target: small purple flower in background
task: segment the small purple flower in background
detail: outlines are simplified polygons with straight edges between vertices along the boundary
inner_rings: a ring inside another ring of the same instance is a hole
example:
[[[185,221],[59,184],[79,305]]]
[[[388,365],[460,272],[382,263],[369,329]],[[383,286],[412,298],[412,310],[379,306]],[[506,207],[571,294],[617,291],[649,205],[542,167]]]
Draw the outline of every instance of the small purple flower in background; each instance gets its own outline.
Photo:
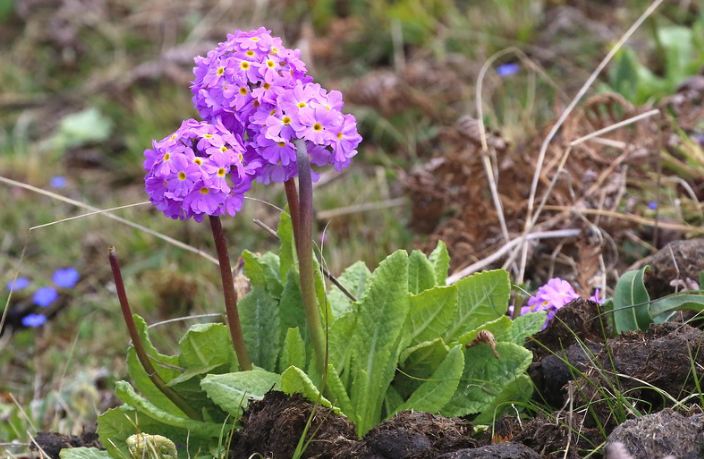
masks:
[[[66,185],[66,178],[63,176],[55,176],[50,179],[50,186],[54,188],[59,189],[64,188]]]
[[[496,72],[499,77],[504,78],[517,74],[520,70],[520,65],[517,63],[506,63],[496,67]]]
[[[647,207],[651,210],[656,210],[658,207],[658,205],[656,201],[654,200],[652,200],[647,203]]]
[[[598,304],[602,304],[605,300],[605,297],[602,296],[601,290],[598,288],[596,289],[595,289],[593,294],[589,298],[589,300]]]
[[[24,289],[30,285],[30,280],[26,277],[18,277],[12,281],[8,282],[6,286],[7,290],[14,292]]]
[[[35,291],[33,298],[33,303],[38,306],[43,307],[49,307],[52,303],[58,299],[58,292],[52,287],[42,287]]]
[[[69,289],[74,287],[77,283],[80,278],[80,274],[75,268],[71,267],[67,267],[65,268],[59,268],[53,273],[52,280],[55,285],[59,287]]]
[[[32,313],[27,315],[22,318],[21,322],[24,327],[31,328],[36,328],[41,326],[45,324],[47,320],[46,315]]]
[[[704,133],[695,133],[697,134],[693,134],[692,137],[698,144],[701,148],[704,148]]]
[[[572,286],[565,280],[558,278],[553,278],[538,289],[534,295],[530,297],[525,306],[521,308],[520,315],[536,312],[544,311],[548,314],[542,329],[545,329],[559,309],[579,297]]]

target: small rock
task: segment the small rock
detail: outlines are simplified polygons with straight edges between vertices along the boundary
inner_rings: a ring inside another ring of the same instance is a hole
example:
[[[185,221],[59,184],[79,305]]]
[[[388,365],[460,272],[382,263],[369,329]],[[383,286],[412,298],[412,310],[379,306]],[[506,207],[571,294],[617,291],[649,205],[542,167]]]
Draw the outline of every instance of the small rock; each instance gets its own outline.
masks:
[[[692,281],[697,282],[700,272],[704,271],[704,239],[672,241],[654,255],[651,264],[651,270],[645,281],[652,298],[659,298],[675,291],[674,285],[683,283],[687,285]]]
[[[627,421],[616,427],[608,437],[607,448],[616,443],[621,443],[627,452],[635,459],[647,459],[660,458],[671,455],[679,459],[691,459],[704,457],[704,414],[697,414],[687,417],[670,409],[665,409],[659,412]]]

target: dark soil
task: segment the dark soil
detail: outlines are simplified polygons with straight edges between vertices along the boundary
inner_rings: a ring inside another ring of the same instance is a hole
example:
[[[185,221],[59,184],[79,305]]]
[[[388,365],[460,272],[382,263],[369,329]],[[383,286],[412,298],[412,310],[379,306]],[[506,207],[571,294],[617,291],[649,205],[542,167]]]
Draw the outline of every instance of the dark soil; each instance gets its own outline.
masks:
[[[652,298],[659,298],[673,292],[691,288],[693,282],[698,282],[700,273],[704,270],[704,239],[673,241],[657,252],[650,263],[652,269],[646,279],[646,286]]]
[[[32,450],[38,450],[37,445],[47,455],[52,459],[59,459],[61,449],[75,447],[90,447],[103,448],[98,439],[98,435],[93,432],[84,433],[80,436],[68,435],[63,435],[58,433],[44,432],[40,432],[34,438],[36,443],[31,446]]]
[[[439,459],[540,459],[541,456],[531,449],[524,445],[516,443],[502,443],[476,448],[466,449],[442,455],[436,457]]]

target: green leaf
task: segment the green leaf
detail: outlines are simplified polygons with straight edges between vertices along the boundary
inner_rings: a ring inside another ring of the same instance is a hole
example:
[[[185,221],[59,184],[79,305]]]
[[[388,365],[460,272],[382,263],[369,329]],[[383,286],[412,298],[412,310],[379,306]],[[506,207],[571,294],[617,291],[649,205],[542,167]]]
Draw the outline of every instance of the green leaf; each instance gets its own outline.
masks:
[[[450,401],[442,410],[442,414],[446,416],[464,416],[469,414],[480,413],[490,407],[508,384],[520,375],[525,373],[532,359],[531,351],[512,343],[500,342],[496,346],[496,350],[500,357],[497,360],[488,344],[478,344],[469,348],[464,351],[465,362],[463,374],[456,392]]]
[[[650,304],[649,309],[649,313],[655,323],[661,323],[665,322],[676,312],[682,310],[688,310],[698,312],[704,310],[704,294],[698,293],[687,292],[673,294],[654,300]]]
[[[153,383],[139,361],[134,348],[129,348],[127,354],[127,366],[130,379],[138,391],[155,405],[172,414],[177,415],[185,415],[182,411],[167,397]],[[169,367],[159,366],[154,362],[155,368],[162,380],[169,382],[179,376],[180,372],[176,367]]]
[[[648,312],[649,307],[650,297],[643,282],[644,274],[650,266],[646,266],[639,270],[634,270],[624,273],[618,281],[615,288],[613,298],[613,314],[616,331],[619,334],[625,331],[631,331],[640,329],[645,330],[652,321]]]
[[[384,408],[383,410],[385,419],[392,416],[392,414],[398,412],[397,408],[404,403],[404,399],[393,384],[388,387],[386,395],[384,399]]]
[[[443,241],[439,241],[436,247],[429,256],[429,260],[433,267],[435,273],[436,285],[442,286],[446,284],[446,280],[448,276],[450,264],[450,257],[446,245]]]
[[[110,457],[109,453],[105,450],[101,450],[97,448],[79,447],[74,448],[65,448],[60,451],[59,457],[62,459],[109,459]]]
[[[547,314],[543,311],[540,312],[530,313],[516,317],[512,322],[512,325],[508,332],[510,336],[502,336],[496,339],[498,340],[503,341],[509,341],[522,346],[527,338],[541,331],[546,319]]]
[[[462,352],[462,346],[459,345],[452,348],[437,369],[428,380],[422,383],[406,402],[396,408],[395,412],[410,410],[422,411],[432,413],[439,413],[442,408],[448,403],[455,393],[463,373],[464,363],[464,356]]]
[[[513,405],[519,406],[523,406],[531,399],[533,391],[533,384],[529,376],[522,374],[506,385],[503,389],[500,394],[493,399],[490,405],[485,408],[472,422],[476,425],[491,425],[502,416],[503,413]]]
[[[117,408],[109,409],[98,417],[98,432],[101,443],[106,449],[111,457],[117,459],[127,459],[131,458],[126,441],[128,437],[141,432],[165,436],[175,442],[178,448],[180,458],[196,457],[208,451],[208,445],[217,440],[212,437],[203,438],[193,435],[186,430],[164,424],[145,415],[126,405]],[[229,426],[221,426],[225,436],[229,431]]]
[[[408,319],[405,333],[413,345],[442,336],[450,326],[456,315],[458,296],[456,286],[436,287],[410,297],[410,306]]]
[[[101,113],[97,108],[93,107],[79,112],[73,113],[66,116],[60,120],[58,129],[55,133],[49,140],[50,145],[55,149],[62,150],[95,142],[101,142],[107,140],[110,136],[112,132],[112,121]]]
[[[280,279],[287,279],[289,273],[295,265],[296,256],[295,255],[295,244],[293,234],[292,222],[289,213],[281,212],[277,232],[280,242],[279,256],[280,260]]]
[[[178,365],[178,356],[167,355],[160,353],[152,343],[149,336],[147,323],[142,317],[136,314],[133,314],[133,318],[139,335],[145,348],[146,353],[155,364],[166,366],[174,366]]]
[[[342,381],[338,373],[333,365],[329,363],[328,367],[327,380],[327,387],[335,405],[340,407],[341,411],[349,418],[354,421],[355,417],[354,407]]]
[[[341,372],[348,368],[350,359],[354,348],[350,345],[350,341],[354,339],[356,332],[358,321],[358,316],[353,311],[340,317],[334,321],[330,329],[328,338],[329,358],[329,362],[335,366]]]
[[[217,375],[207,375],[201,382],[201,386],[211,400],[222,409],[237,419],[242,415],[242,409],[246,407],[249,400],[261,400],[265,394],[279,385],[280,381],[280,375],[256,367],[251,370],[235,372]]]
[[[408,272],[409,292],[413,294],[417,294],[435,286],[435,274],[433,265],[428,260],[426,256],[420,251],[414,250],[411,254],[408,260]]]
[[[448,329],[444,336],[446,342],[451,342],[466,332],[480,327],[485,323],[496,319],[506,314],[510,295],[511,286],[508,272],[504,270],[494,270],[481,272],[465,278],[454,284],[457,288],[458,294],[458,306],[452,326]]]
[[[511,341],[511,336],[510,331],[513,325],[512,321],[509,317],[504,315],[494,320],[487,322],[479,327],[468,332],[459,337],[457,341],[461,344],[466,345],[474,340],[481,331],[487,331],[491,333],[497,341]]]
[[[288,272],[285,286],[281,298],[279,305],[279,310],[281,334],[282,341],[290,328],[298,328],[305,340],[307,340],[307,329],[298,273],[295,269]]]
[[[382,261],[372,276],[369,290],[360,302],[357,314],[358,323],[353,342],[353,354],[359,370],[364,371],[368,378],[368,388],[362,396],[352,398],[356,412],[359,417],[358,432],[366,433],[380,420],[382,405],[388,386],[393,378],[398,358],[404,325],[409,308],[408,295],[408,255],[403,251],[397,251]]]
[[[222,426],[218,424],[193,420],[188,418],[174,415],[153,404],[148,400],[136,393],[130,384],[125,381],[118,381],[115,385],[115,393],[120,400],[129,405],[141,413],[161,423],[189,431],[195,436],[204,437],[218,437],[222,430]]]
[[[201,368],[207,367],[212,370],[218,367],[224,367],[225,371],[237,368],[236,357],[232,345],[229,329],[225,324],[219,323],[193,324],[179,341],[179,365],[186,369]]]
[[[324,407],[331,408],[339,414],[339,409],[333,406],[330,401],[323,397],[319,390],[305,372],[299,368],[293,366],[286,369],[281,375],[281,390],[288,394],[300,393],[313,403],[318,403]]]
[[[408,348],[403,351],[399,357],[400,365],[403,371],[398,373],[394,380],[394,385],[401,395],[405,398],[409,397],[421,384],[423,379],[429,379],[446,357],[450,349],[444,341],[440,337],[430,341],[424,342]]]
[[[244,263],[244,273],[250,281],[253,287],[259,287],[265,289],[276,298],[280,298],[282,293],[283,287],[280,277],[280,264],[279,257],[271,252],[267,252],[262,255],[255,254],[245,249],[242,255]]]
[[[279,304],[267,291],[261,288],[254,287],[238,304],[244,338],[250,357],[253,363],[267,370],[274,371],[280,350],[281,334],[279,322]]]
[[[692,32],[691,28],[680,26],[659,27],[657,32],[660,43],[665,51],[665,75],[667,79],[671,84],[675,85],[679,84],[698,69],[690,69],[690,65],[693,60],[694,53],[692,37]]]
[[[337,279],[354,297],[358,299],[362,298],[366,290],[371,273],[364,262],[358,261],[346,269]],[[353,305],[351,300],[335,286],[332,286],[328,295],[331,305],[331,309],[335,319],[353,310]]]
[[[300,368],[304,368],[306,363],[306,354],[305,343],[298,328],[289,328],[284,342],[282,352],[279,363],[279,369],[282,371],[291,366],[296,366]]]

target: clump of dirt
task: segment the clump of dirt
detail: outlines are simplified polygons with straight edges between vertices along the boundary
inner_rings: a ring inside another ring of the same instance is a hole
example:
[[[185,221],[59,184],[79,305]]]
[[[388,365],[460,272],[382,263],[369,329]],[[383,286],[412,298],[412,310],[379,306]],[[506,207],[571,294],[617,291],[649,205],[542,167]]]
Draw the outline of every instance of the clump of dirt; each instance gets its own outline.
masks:
[[[413,412],[403,412],[373,428],[364,438],[364,444],[356,453],[358,457],[378,457],[400,459],[411,459],[436,458],[445,453],[477,446],[477,442],[471,439],[472,427],[468,421],[456,418],[448,418],[427,413]]]
[[[97,433],[91,432],[85,432],[79,436],[71,435],[65,435],[57,433],[47,432],[41,432],[34,436],[35,443],[31,444],[31,449],[36,451],[40,449],[52,459],[60,459],[60,451],[64,448],[87,447],[103,448],[99,441]]]
[[[659,298],[673,292],[691,288],[698,282],[700,273],[704,270],[704,239],[693,239],[676,241],[669,243],[655,254],[650,262],[651,270],[645,281],[647,288],[653,298]]]
[[[477,448],[466,449],[438,456],[437,459],[540,459],[541,456],[531,449],[524,445],[517,443],[500,443],[498,444],[490,445]]]
[[[666,409],[659,412],[626,421],[614,429],[608,438],[607,446],[616,443],[621,443],[628,453],[635,459],[641,459],[662,458],[669,455],[681,459],[689,458],[694,459],[704,457],[704,415],[700,413],[687,416],[670,409]]]
[[[231,456],[237,458],[247,458],[254,454],[277,458],[292,457],[306,425],[315,408],[315,413],[309,427],[309,438],[313,437],[305,451],[304,457],[313,458],[344,457],[337,455],[341,452],[353,450],[358,444],[353,426],[346,418],[337,415],[327,408],[316,407],[299,395],[288,396],[282,392],[272,391],[267,394],[263,400],[255,402],[250,405],[242,419],[242,427],[235,435],[231,449]]]
[[[659,325],[651,325],[649,331],[626,333],[616,338],[609,339],[606,345],[596,358],[594,364],[581,379],[574,381],[574,393],[576,405],[588,406],[594,418],[605,424],[614,422],[612,409],[599,388],[609,391],[608,399],[613,397],[613,389],[623,393],[627,393],[628,397],[644,409],[651,410],[665,407],[669,402],[659,391],[663,391],[678,399],[684,394],[696,391],[695,378],[701,378],[701,369],[704,364],[704,331],[687,325],[679,323],[666,323]],[[697,375],[691,374],[695,367]],[[651,385],[659,390],[651,389]]]

